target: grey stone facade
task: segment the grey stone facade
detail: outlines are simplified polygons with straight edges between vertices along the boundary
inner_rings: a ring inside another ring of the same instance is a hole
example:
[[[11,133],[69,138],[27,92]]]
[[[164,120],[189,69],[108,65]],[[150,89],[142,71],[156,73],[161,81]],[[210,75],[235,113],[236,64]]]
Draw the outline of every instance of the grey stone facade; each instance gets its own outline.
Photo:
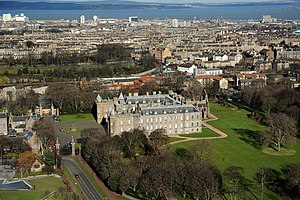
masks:
[[[185,134],[197,132],[202,132],[202,108],[200,108],[191,104],[186,104],[185,99],[175,93],[171,92],[168,94],[160,94],[144,95],[140,96],[136,94],[125,97],[122,94],[113,100],[104,100],[98,95],[96,100],[97,108],[97,122],[100,123],[106,124],[108,133],[112,136],[119,135],[124,131],[128,131],[136,128],[145,130],[148,134],[157,129],[165,129],[166,134]]]

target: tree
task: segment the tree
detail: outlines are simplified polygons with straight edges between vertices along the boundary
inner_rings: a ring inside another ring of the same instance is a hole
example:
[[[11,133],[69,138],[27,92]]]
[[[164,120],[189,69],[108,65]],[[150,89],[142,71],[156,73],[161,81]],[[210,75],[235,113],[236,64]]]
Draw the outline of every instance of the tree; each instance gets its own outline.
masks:
[[[278,175],[274,169],[270,168],[262,167],[264,168],[260,168],[258,172],[255,175],[255,180],[260,184],[261,188],[261,195],[260,199],[263,200],[264,198],[264,188],[269,185],[274,183],[277,175]]]
[[[168,143],[168,138],[166,134],[165,129],[157,129],[153,131],[152,131],[149,136],[150,140],[154,146],[159,147]]]
[[[143,131],[138,129],[133,129],[133,130],[126,132],[128,131],[123,132],[121,136],[122,149],[125,154],[125,156],[131,158],[141,154],[143,155],[145,152],[145,147],[148,142],[147,138]]]
[[[141,174],[141,172],[134,163],[133,163],[126,165],[122,168],[121,173],[122,174],[119,179],[120,190],[125,193],[127,191],[130,189],[131,190],[132,190],[134,194],[136,191],[137,185],[138,185]]]
[[[36,121],[33,127],[33,130],[36,131],[37,135],[41,141],[42,143],[43,148],[46,149],[48,146],[48,142],[55,139],[55,135],[54,128],[52,123],[48,121],[42,122]]]
[[[284,185],[285,193],[293,199],[299,199],[300,197],[300,164],[299,162],[297,163],[291,164],[287,166],[282,170],[285,181]]]
[[[278,113],[274,114],[271,114],[266,117],[265,122],[269,127],[269,129],[265,131],[264,130],[263,137],[265,144],[269,145],[270,143],[274,143],[277,147],[278,152],[279,151],[281,150],[281,146],[283,142],[286,137],[290,141],[292,141],[295,137],[297,133],[296,123],[295,120],[283,113]]]
[[[205,199],[209,200],[214,198],[219,191],[219,190],[221,186],[221,175],[217,168],[214,166],[205,162],[201,161],[193,161],[187,163],[186,168],[187,171],[185,183],[185,189],[189,195],[190,194],[194,199]]]
[[[225,169],[223,173],[223,180],[225,193],[226,192],[230,194],[230,198],[231,200],[234,198],[235,200],[237,199],[237,195],[241,190],[245,181],[245,179],[243,175],[242,176],[243,170],[243,168],[238,166],[230,166]]]
[[[256,93],[256,89],[251,87],[250,87],[246,88],[246,89],[242,91],[242,99],[247,105],[247,106],[251,107],[252,104],[253,106],[253,101],[255,97]]]
[[[34,152],[30,151],[26,151],[24,152],[19,155],[18,164],[18,165],[21,175],[22,178],[23,173],[29,172],[32,166],[32,165],[37,158],[37,156]]]

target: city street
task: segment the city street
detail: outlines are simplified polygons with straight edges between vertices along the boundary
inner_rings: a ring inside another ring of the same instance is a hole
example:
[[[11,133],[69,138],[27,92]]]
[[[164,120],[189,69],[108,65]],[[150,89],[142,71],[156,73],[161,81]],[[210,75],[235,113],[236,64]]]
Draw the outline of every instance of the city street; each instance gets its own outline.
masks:
[[[86,200],[99,200],[103,199],[86,176],[74,159],[72,157],[68,157],[64,156],[62,159],[62,164],[63,164],[69,169],[71,173],[74,177],[76,179],[77,183],[81,189]]]

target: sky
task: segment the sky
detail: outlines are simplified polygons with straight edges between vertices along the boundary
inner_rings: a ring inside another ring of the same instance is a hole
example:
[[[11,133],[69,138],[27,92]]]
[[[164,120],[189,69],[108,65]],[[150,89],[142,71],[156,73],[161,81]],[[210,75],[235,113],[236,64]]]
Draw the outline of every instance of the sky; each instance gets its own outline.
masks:
[[[167,3],[229,3],[236,2],[240,3],[255,2],[271,2],[269,1],[275,2],[279,2],[282,0],[128,0],[128,1],[145,2],[150,2]],[[70,1],[74,2],[78,1],[82,2],[87,1],[102,1],[100,0],[39,0],[42,1],[56,1],[65,2]],[[121,1],[125,1],[127,0],[119,0]],[[117,1],[119,1],[118,0],[114,0]],[[22,0],[25,1],[27,0]],[[294,1],[296,0],[291,0]]]
[[[144,2],[157,2],[174,3],[223,3],[240,2],[242,3],[247,2],[258,2],[275,1],[273,0],[135,0],[133,1]]]

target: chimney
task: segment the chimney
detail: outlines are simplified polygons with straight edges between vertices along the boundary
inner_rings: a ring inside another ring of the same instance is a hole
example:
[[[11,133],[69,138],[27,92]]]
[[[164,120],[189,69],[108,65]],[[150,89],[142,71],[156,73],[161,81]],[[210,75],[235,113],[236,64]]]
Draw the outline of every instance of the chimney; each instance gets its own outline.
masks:
[[[146,92],[146,96],[149,96],[149,92]]]
[[[156,95],[156,91],[153,91],[153,95]]]
[[[131,97],[132,95],[132,93],[129,93],[128,96]]]
[[[138,96],[138,93],[134,93],[133,96]]]

